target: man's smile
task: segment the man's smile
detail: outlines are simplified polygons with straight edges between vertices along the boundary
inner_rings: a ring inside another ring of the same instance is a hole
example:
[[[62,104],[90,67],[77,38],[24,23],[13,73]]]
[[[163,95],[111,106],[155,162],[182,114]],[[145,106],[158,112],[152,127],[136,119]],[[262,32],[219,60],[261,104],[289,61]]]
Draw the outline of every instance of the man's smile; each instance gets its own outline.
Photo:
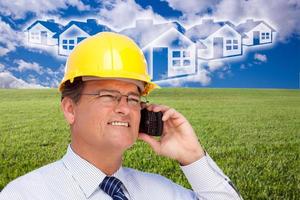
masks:
[[[119,126],[130,127],[129,123],[127,122],[116,121],[112,121],[107,123],[110,125],[115,126]]]

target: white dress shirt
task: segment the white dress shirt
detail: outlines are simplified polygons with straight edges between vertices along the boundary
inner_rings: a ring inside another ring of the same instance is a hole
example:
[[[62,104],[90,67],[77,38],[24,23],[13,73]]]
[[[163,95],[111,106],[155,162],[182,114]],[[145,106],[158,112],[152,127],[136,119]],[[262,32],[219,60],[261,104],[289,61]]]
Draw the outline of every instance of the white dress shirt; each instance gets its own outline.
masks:
[[[7,185],[0,194],[0,200],[84,200],[88,199],[93,200],[111,200],[111,197],[109,196],[99,188],[99,185],[106,176],[103,172],[82,158],[73,151],[69,145],[66,155],[60,160],[42,167],[16,179]],[[193,191],[185,188],[160,175],[142,172],[134,169],[122,167],[113,175],[122,181],[123,185],[123,190],[128,199],[133,200],[181,200],[204,199],[218,199],[222,200],[231,199],[241,199],[233,187],[229,184],[229,180],[207,154],[206,156],[187,166],[180,166],[192,187]]]

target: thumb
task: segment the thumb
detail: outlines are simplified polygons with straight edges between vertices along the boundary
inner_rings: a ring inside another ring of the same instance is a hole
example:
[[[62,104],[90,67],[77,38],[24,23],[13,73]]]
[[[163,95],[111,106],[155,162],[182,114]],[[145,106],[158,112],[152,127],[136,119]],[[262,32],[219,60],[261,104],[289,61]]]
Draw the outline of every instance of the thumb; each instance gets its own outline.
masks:
[[[146,134],[142,133],[139,133],[139,134],[138,138],[144,141],[150,145],[154,151],[158,154],[160,154],[160,142],[156,140],[154,136],[150,136]]]

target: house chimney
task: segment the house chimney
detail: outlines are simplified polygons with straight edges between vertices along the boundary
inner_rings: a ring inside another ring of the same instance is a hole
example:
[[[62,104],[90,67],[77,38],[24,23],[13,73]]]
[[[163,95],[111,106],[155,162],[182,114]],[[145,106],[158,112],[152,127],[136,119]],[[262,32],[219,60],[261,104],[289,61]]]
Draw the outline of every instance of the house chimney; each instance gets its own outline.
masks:
[[[86,20],[88,24],[97,24],[97,20],[95,19],[88,19]]]
[[[56,21],[53,19],[47,19],[47,22],[51,22],[54,23]]]
[[[144,27],[153,26],[153,19],[138,19],[140,20],[136,20],[136,27]]]
[[[202,19],[202,24],[213,24],[214,22],[214,20],[212,19]]]

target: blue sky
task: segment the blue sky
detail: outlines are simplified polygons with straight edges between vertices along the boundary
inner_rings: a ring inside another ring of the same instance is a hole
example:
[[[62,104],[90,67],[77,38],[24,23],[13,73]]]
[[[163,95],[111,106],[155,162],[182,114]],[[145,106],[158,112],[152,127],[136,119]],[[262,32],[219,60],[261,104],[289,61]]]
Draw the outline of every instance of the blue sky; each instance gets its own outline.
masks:
[[[133,0],[111,0],[99,1],[59,0],[55,1],[47,0],[43,1],[35,0],[20,0],[18,1],[0,1],[0,87],[35,87],[39,86],[56,87],[63,75],[66,57],[58,56],[56,49],[36,45],[28,44],[25,35],[24,30],[36,20],[43,20],[52,19],[65,25],[71,20],[84,21],[88,18],[96,18],[100,22],[118,31],[134,25],[136,19],[152,18],[157,24],[168,21],[178,21],[187,29],[200,22],[205,18],[211,18],[217,21],[230,21],[235,24],[242,22],[246,19],[257,19],[267,21],[277,32],[274,44],[246,50],[245,55],[232,59],[225,59],[207,63],[203,74],[199,75],[199,80],[183,81],[174,85],[168,83],[168,86],[197,87],[264,88],[277,88],[300,89],[300,0],[279,0],[275,1],[269,0],[250,0],[246,1],[234,0],[205,0],[201,1],[193,0],[188,1],[176,0],[155,0],[151,1]]]

